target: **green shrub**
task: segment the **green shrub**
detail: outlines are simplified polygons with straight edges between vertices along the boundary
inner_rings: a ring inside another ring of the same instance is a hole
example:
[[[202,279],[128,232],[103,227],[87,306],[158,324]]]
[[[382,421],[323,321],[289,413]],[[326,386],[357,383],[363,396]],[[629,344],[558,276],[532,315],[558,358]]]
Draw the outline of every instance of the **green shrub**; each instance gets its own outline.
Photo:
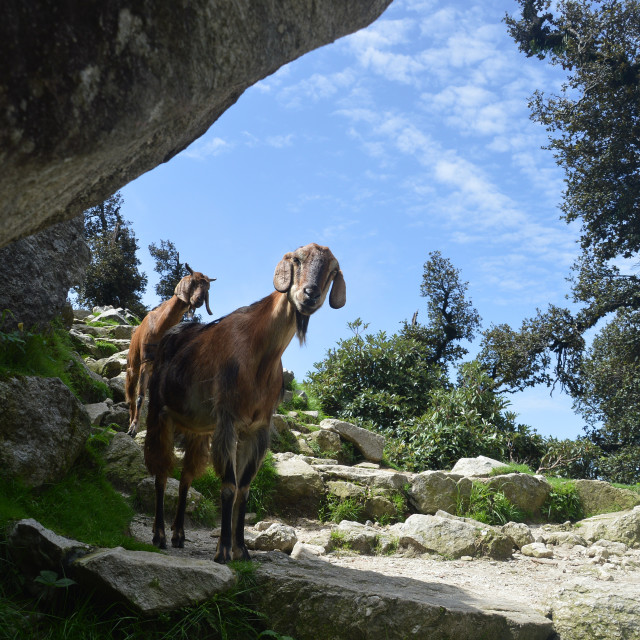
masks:
[[[546,478],[551,483],[552,488],[541,510],[542,514],[546,521],[554,523],[561,523],[569,520],[574,522],[583,518],[585,514],[577,491],[573,482],[557,478]]]
[[[319,511],[319,519],[324,522],[331,522],[338,523],[343,520],[356,521],[360,521],[364,506],[362,501],[355,498],[348,498],[344,499],[337,496],[335,494],[329,493],[326,498]]]
[[[525,522],[526,514],[510,502],[503,492],[496,490],[481,482],[473,482],[470,497],[467,501],[458,500],[456,515],[467,517],[491,525],[502,525],[508,522]]]

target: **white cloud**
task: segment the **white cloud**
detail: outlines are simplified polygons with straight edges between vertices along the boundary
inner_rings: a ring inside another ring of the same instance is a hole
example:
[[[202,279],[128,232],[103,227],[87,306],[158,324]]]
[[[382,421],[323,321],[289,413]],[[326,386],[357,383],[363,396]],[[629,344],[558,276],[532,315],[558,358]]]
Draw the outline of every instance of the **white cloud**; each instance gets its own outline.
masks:
[[[292,146],[294,137],[293,134],[288,134],[286,135],[270,136],[266,138],[266,143],[267,145],[278,149]]]
[[[199,160],[203,160],[209,157],[217,156],[223,153],[230,151],[233,147],[233,145],[218,137],[211,138],[213,139],[202,141],[197,141],[185,150],[182,155],[186,157]]]

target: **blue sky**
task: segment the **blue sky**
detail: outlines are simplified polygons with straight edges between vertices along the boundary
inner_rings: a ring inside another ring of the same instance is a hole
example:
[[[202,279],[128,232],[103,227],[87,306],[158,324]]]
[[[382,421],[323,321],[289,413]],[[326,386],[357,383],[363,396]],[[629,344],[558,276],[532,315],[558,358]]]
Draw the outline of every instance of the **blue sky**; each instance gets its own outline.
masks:
[[[563,79],[561,72],[538,60],[526,59],[508,37],[502,17],[517,10],[510,0],[461,1],[398,0],[370,27],[306,55],[250,88],[202,137],[179,155],[121,189],[125,217],[132,221],[141,247],[140,258],[150,283],[143,302],[153,307],[159,302],[152,289],[157,279],[147,246],[164,238],[173,240],[184,262],[218,280],[212,285],[211,305],[215,318],[271,293],[274,268],[283,254],[309,242],[328,245],[340,262],[347,284],[347,306],[337,311],[327,305],[311,318],[306,347],[292,341],[282,360],[300,381],[339,339],[349,337],[347,322],[361,317],[375,331],[393,332],[418,309],[426,321],[425,300],[418,295],[424,264],[430,251],[438,250],[456,266],[469,284],[468,294],[482,317],[483,327],[505,322],[515,327],[549,303],[567,305],[569,267],[577,255],[577,229],[558,219],[563,177],[550,151],[541,149],[547,139],[544,129],[530,121],[527,101],[535,89],[557,92]],[[573,438],[582,433],[582,420],[572,412],[570,398],[542,387],[509,397],[520,421],[533,426],[540,434]]]

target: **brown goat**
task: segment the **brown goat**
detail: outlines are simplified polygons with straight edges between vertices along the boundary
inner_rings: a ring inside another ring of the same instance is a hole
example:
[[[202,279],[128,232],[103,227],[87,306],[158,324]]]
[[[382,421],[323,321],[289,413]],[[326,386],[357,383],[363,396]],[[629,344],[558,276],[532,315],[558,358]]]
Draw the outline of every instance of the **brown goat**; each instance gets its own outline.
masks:
[[[217,279],[208,277],[200,272],[195,272],[185,263],[189,275],[181,279],[174,291],[174,295],[147,314],[133,334],[128,352],[125,388],[126,401],[129,407],[129,418],[130,426],[127,433],[133,437],[137,432],[141,411],[148,385],[157,346],[167,330],[178,323],[188,310],[191,314],[204,303],[208,314],[212,315],[209,305],[209,284]]]
[[[182,325],[171,329],[160,343],[150,384],[149,410],[144,452],[146,464],[151,474],[155,475],[156,509],[153,531],[153,544],[166,549],[163,501],[167,477],[173,465],[173,438],[176,430],[184,434],[186,449],[181,476],[177,512],[172,528],[172,546],[184,547],[184,517],[188,490],[193,479],[202,473],[210,458],[222,481],[221,500],[221,532],[214,560],[222,564],[234,559],[250,559],[244,540],[244,519],[250,484],[259,468],[269,443],[270,419],[283,393],[283,374],[281,356],[295,334],[304,342],[310,315],[321,307],[330,288],[329,306],[340,309],[346,302],[346,287],[338,262],[329,249],[313,243],[285,255],[276,268],[274,278],[275,292],[250,306],[239,309],[227,316],[206,325]]]

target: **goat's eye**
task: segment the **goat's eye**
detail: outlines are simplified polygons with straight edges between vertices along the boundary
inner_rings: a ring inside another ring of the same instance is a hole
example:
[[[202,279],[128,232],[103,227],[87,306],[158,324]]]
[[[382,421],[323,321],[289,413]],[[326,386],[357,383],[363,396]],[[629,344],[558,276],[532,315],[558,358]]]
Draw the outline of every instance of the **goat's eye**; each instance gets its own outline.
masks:
[[[296,257],[293,257],[292,262],[293,260],[294,265],[299,266],[300,264],[300,259]]]

